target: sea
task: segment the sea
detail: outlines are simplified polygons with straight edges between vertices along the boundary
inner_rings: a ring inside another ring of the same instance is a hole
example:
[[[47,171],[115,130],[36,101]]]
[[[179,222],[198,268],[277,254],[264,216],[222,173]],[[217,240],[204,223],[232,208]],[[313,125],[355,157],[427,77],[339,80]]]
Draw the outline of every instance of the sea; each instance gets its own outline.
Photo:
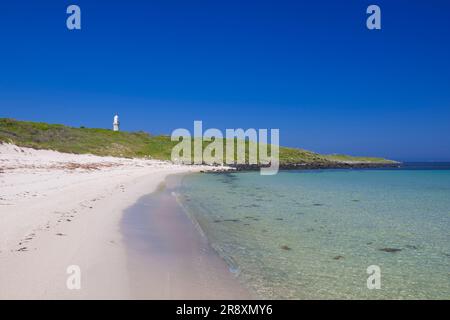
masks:
[[[450,163],[405,163],[400,168],[378,169],[352,169],[281,171],[275,176],[262,176],[257,172],[205,173],[185,175],[173,192],[184,211],[199,227],[199,231],[207,237],[209,243],[228,264],[230,271],[257,297],[264,299],[450,299]]]

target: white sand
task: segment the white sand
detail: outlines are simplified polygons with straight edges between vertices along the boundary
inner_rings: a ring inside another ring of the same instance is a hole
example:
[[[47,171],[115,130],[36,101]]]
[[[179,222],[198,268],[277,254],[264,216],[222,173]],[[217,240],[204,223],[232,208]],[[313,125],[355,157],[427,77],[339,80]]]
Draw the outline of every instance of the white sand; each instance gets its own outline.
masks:
[[[132,298],[127,272],[126,254],[119,228],[119,224],[124,209],[132,205],[138,198],[155,190],[168,174],[202,170],[207,168],[175,165],[170,163],[153,160],[142,160],[67,154],[51,151],[22,148],[9,144],[0,144],[0,299],[103,299]],[[65,272],[70,265],[78,265],[81,269],[81,290],[69,290],[65,284],[69,275]]]

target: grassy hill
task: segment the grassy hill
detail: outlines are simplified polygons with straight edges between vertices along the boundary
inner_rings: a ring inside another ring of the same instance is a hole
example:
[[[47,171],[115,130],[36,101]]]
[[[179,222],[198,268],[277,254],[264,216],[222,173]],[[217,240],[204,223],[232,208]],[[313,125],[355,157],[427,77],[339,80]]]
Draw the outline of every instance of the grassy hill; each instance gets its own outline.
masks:
[[[149,157],[162,160],[170,160],[171,150],[178,142],[172,142],[169,135],[154,136],[144,132],[115,132],[106,129],[84,128],[77,128],[54,124],[20,121],[10,119],[0,118],[0,142],[10,142],[23,147],[29,147],[37,149],[48,149],[70,153],[83,154],[87,153],[104,156],[131,157]],[[386,159],[367,157],[355,157],[343,155],[323,155],[300,149],[280,147],[280,164],[320,164],[329,165],[333,163],[371,163],[375,164],[394,163]]]

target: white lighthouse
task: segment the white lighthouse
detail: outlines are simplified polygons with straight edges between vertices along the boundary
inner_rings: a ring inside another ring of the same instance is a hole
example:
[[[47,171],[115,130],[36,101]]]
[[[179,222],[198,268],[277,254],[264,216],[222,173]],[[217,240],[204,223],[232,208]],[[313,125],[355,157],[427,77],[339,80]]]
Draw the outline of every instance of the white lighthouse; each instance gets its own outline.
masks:
[[[113,125],[113,131],[119,131],[119,116],[117,114],[114,116]]]

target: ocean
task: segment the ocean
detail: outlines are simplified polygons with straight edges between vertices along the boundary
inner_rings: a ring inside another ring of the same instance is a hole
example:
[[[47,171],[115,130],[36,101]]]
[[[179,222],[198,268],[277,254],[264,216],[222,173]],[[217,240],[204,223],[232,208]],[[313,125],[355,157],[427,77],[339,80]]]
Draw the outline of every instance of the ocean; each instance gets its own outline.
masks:
[[[282,171],[274,176],[262,176],[257,172],[193,174],[185,176],[174,192],[185,211],[199,226],[211,245],[227,262],[231,272],[257,297],[275,299],[450,299],[450,164],[414,163],[399,169]],[[380,268],[380,289],[368,289],[368,267],[374,265]]]

